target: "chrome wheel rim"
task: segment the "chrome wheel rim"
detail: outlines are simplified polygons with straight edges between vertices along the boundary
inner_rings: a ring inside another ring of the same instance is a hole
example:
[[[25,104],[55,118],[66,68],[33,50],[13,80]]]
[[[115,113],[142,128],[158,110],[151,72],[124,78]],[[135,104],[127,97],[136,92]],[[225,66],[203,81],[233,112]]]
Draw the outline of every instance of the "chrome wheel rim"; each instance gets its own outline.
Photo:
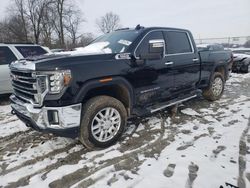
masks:
[[[217,77],[216,79],[215,77],[212,87],[213,94],[216,96],[218,96],[222,93],[223,87],[223,82],[221,78],[220,77]]]
[[[121,115],[115,108],[109,107],[101,110],[97,113],[93,119],[91,126],[91,132],[93,136],[97,141],[102,142],[106,142],[113,139],[117,134],[120,128],[121,124]]]

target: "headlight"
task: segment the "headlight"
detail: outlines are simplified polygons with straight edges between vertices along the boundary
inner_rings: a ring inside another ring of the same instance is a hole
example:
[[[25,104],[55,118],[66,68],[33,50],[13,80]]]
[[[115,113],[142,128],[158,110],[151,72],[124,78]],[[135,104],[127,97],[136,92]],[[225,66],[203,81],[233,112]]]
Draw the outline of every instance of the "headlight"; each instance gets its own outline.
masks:
[[[66,70],[64,71],[60,71],[50,72],[48,73],[49,89],[49,93],[53,94],[57,94],[61,92],[65,86],[66,87],[70,82],[72,77],[71,76],[71,72],[70,70]]]
[[[33,89],[36,90],[37,90],[37,94],[34,95],[34,101],[39,104],[42,105],[44,98],[47,94],[59,94],[63,89],[69,85],[72,78],[70,70],[60,70],[56,71],[46,71],[36,72],[32,73],[32,76],[35,80],[36,78],[36,83],[33,84]]]

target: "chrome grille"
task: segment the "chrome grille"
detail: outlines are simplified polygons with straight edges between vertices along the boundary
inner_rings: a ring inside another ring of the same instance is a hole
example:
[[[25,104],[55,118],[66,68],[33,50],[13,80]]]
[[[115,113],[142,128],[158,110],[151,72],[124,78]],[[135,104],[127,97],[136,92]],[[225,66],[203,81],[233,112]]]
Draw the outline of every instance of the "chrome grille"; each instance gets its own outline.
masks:
[[[27,103],[38,104],[39,104],[39,101],[37,101],[36,97],[38,93],[38,89],[36,76],[30,71],[11,70],[12,85],[13,87],[14,93],[18,99],[22,100]]]

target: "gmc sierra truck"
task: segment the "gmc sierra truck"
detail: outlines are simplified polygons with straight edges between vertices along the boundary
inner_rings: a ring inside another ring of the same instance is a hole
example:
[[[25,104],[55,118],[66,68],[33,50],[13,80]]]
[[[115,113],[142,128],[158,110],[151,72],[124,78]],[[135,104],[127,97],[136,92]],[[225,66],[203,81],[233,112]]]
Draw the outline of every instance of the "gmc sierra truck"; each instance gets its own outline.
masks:
[[[12,113],[18,116],[27,126],[39,131],[66,137],[77,138],[88,148],[103,148],[111,146],[120,138],[126,126],[128,118],[147,115],[196,97],[199,90],[203,92],[204,98],[213,101],[218,99],[222,96],[225,82],[229,76],[228,65],[232,62],[231,53],[226,51],[223,55],[214,53],[210,56],[210,51],[198,52],[192,34],[187,30],[181,29],[156,27],[144,28],[139,25],[134,29],[122,29],[99,37],[86,47],[76,49],[76,51],[35,57],[13,62],[10,67],[14,92],[11,98]]]

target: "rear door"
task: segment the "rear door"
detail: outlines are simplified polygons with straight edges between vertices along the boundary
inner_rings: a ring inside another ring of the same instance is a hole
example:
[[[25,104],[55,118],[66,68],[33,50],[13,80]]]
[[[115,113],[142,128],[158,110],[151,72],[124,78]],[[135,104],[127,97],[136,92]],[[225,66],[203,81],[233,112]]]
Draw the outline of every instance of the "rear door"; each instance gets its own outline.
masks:
[[[170,31],[164,31],[164,35],[166,40],[166,62],[168,65],[172,64],[172,67],[174,75],[174,83],[175,91],[181,91],[186,90],[184,89],[190,90],[194,89],[197,82],[199,82],[200,74],[200,62],[198,54],[195,50],[192,44],[191,38],[189,33],[184,31],[174,31],[168,30]]]
[[[10,77],[9,64],[13,61],[17,60],[16,56],[13,53],[9,48],[10,47],[0,46],[0,94],[10,93],[12,90]]]

